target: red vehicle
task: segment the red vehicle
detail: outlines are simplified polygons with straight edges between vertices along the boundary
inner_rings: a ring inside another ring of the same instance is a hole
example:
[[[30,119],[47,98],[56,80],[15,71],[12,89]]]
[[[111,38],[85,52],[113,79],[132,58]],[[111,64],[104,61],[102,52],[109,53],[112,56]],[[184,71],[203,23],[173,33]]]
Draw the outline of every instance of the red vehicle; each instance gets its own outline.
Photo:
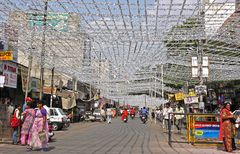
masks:
[[[130,115],[133,120],[135,117],[135,109],[133,107],[130,111]]]
[[[122,114],[122,120],[123,122],[127,122],[128,120],[128,113],[127,109],[125,109]]]

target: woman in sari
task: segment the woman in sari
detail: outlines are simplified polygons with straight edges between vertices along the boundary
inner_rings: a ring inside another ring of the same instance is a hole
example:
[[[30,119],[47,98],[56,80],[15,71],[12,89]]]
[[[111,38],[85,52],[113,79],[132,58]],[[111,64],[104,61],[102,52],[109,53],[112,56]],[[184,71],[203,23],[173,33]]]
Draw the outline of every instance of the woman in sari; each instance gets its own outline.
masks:
[[[32,135],[30,145],[31,149],[43,149],[41,150],[46,151],[48,147],[48,128],[47,117],[47,113],[46,109],[43,108],[43,104],[44,103],[40,102],[38,104],[38,109],[36,111],[35,117],[31,131]]]
[[[30,143],[31,135],[30,131],[32,127],[35,115],[35,111],[32,107],[32,103],[30,101],[29,104],[28,102],[25,110],[22,114],[24,118],[24,122],[22,126],[21,133],[21,144],[24,145],[28,144],[29,145]]]
[[[234,136],[234,126],[232,122],[232,120],[235,118],[230,110],[230,103],[228,102],[226,103],[225,103],[221,111],[220,116],[220,133],[223,133],[219,135],[222,135],[220,139],[223,140],[223,143],[226,151],[228,152],[232,152],[233,150],[233,144],[234,144],[232,139]]]

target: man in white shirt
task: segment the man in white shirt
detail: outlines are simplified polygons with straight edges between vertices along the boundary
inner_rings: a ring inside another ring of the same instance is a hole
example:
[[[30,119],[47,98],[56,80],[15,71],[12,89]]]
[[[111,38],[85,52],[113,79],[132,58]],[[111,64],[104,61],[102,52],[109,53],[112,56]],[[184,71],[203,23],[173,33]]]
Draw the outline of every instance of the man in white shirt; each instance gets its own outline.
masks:
[[[175,123],[176,126],[178,130],[178,133],[181,133],[181,130],[183,121],[184,115],[177,115],[179,114],[175,115],[176,122]],[[180,105],[179,103],[178,105],[175,112],[176,113],[184,114],[184,110]]]
[[[108,108],[106,112],[107,118],[107,123],[111,123],[112,116],[112,112],[111,108]]]
[[[170,120],[171,122],[172,116],[170,113],[173,113],[173,109],[170,107],[170,103],[166,103],[166,106],[163,111],[164,121],[165,127],[168,131],[169,121]]]

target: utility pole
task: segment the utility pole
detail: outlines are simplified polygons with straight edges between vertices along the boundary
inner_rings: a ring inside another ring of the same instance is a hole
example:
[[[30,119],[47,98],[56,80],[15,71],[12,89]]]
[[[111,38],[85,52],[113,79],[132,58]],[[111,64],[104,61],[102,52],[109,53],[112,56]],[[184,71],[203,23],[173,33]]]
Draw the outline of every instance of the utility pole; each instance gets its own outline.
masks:
[[[41,62],[40,66],[41,64],[40,77],[40,83],[41,81],[40,85],[41,89],[40,90],[40,100],[42,100],[43,96],[44,79],[44,70],[45,56],[45,52],[46,38],[45,34],[47,26],[47,22],[46,24],[47,18],[47,14],[48,4],[48,0],[45,0],[44,14],[43,23],[43,32],[42,43],[41,58]]]
[[[32,60],[33,46],[33,42],[35,31],[35,26],[36,14],[33,14],[34,18],[35,19],[31,19],[29,20],[33,20],[33,29],[31,34],[31,38],[30,53],[29,58],[28,69],[27,80],[25,92],[25,99],[28,97],[29,85],[31,74],[32,64]],[[25,103],[26,105],[26,100]]]
[[[161,93],[163,100],[164,98],[164,87],[163,74],[163,63],[161,66],[161,87],[162,91],[161,92],[163,93]]]
[[[53,97],[54,83],[54,71],[55,67],[53,67],[51,71],[52,74],[51,79],[51,96],[50,103],[50,107],[52,107],[53,103]]]
[[[203,38],[199,38],[201,39],[198,39],[198,43],[197,48],[198,57],[199,73],[199,84],[201,88],[203,84],[203,65],[202,67],[203,63],[203,51],[202,46],[203,42]],[[201,1],[200,9],[198,15],[200,18],[201,27],[204,27],[205,22],[204,19],[205,14],[204,9],[204,4],[205,4],[204,0]],[[202,91],[199,95],[199,99],[200,103],[203,103],[203,96]],[[204,106],[203,108],[203,114],[204,112]],[[206,32],[204,30],[203,30],[203,32]],[[205,37],[205,33],[204,33],[204,37]]]
[[[90,82],[90,87],[89,94],[90,100],[92,97],[92,87]]]
[[[154,82],[154,86],[155,94],[155,99],[157,96],[157,87],[156,83],[157,73],[157,69],[156,69],[155,73],[155,77],[154,80],[155,78]]]

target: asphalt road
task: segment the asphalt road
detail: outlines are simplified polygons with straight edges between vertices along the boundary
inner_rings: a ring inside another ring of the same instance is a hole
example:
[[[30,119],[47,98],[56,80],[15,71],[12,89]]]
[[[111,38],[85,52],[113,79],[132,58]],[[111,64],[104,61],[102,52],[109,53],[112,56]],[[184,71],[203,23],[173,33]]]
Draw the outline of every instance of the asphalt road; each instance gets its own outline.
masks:
[[[174,153],[186,154],[190,153],[195,154],[213,154],[215,153],[217,154],[226,153],[221,150],[215,147],[194,147],[188,144],[184,143],[175,143],[171,148],[168,144],[167,135],[162,129],[159,125],[149,123],[143,125],[139,119],[130,120],[130,118],[128,123],[124,123],[119,120],[121,119],[115,119],[111,124],[95,122],[96,123],[78,123],[72,124],[68,130],[59,131],[55,132],[55,139],[49,145],[49,150],[45,153],[54,154],[120,154],[176,154]],[[10,145],[0,144],[0,154],[17,154],[44,153],[40,151],[30,151],[26,149],[26,147],[18,145]]]

